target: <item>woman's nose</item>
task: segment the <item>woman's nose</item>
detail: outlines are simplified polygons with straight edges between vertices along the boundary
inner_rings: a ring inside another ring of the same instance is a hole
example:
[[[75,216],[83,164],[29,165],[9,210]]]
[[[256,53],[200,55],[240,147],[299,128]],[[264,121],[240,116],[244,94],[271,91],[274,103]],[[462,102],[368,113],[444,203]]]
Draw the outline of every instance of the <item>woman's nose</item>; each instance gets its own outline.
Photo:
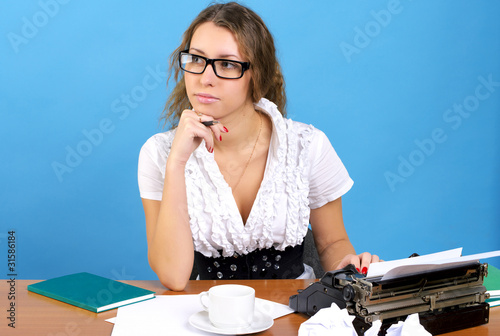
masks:
[[[204,85],[213,85],[215,80],[217,79],[217,77],[214,71],[213,65],[211,64],[209,64],[201,75],[201,83]]]

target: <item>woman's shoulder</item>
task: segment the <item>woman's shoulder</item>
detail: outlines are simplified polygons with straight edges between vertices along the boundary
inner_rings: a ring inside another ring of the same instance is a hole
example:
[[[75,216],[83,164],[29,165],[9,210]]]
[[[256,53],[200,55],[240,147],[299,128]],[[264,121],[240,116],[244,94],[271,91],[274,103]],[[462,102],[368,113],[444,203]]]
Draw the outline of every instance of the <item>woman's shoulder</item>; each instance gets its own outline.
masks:
[[[139,158],[141,160],[148,157],[155,162],[165,161],[170,151],[175,131],[176,130],[170,130],[170,131],[159,133],[153,135],[145,142],[141,148]]]
[[[274,127],[278,134],[282,136],[293,137],[303,138],[304,136],[319,137],[324,133],[314,126],[313,125],[298,121],[283,116],[274,103],[264,98],[262,98],[256,105],[257,108],[265,112],[272,119]]]
[[[296,142],[300,142],[304,147],[307,143],[311,147],[316,148],[323,143],[328,140],[328,139],[325,133],[313,125],[291,119],[285,119],[286,127],[284,131],[286,134],[289,141]]]
[[[323,133],[323,132],[314,126],[315,125],[305,123],[303,122],[285,118],[286,126],[287,131],[291,132],[295,132],[299,134],[305,134],[303,133],[314,135],[316,136]]]
[[[144,143],[143,148],[153,149],[157,149],[163,147],[170,147],[174,137],[175,133],[175,129],[164,132],[157,133],[148,138],[146,142]]]

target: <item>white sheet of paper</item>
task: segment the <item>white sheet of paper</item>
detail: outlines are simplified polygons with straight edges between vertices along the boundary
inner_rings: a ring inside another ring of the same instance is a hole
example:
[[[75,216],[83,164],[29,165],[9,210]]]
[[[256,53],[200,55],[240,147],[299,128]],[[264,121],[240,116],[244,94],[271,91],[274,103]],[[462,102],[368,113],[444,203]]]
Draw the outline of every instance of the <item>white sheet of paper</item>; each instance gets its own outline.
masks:
[[[466,256],[461,256],[461,252],[462,248],[441,252],[422,256],[391,261],[371,264],[368,272],[367,277],[383,276],[384,280],[419,272],[429,270],[442,268],[445,265],[450,265],[470,262],[500,256],[500,250]]]
[[[189,324],[188,320],[191,315],[203,310],[199,300],[199,296],[195,294],[193,295],[158,295],[153,299],[122,307],[118,309],[112,336],[127,336],[148,335],[152,336],[159,335],[214,335],[199,330],[193,327]],[[285,305],[262,299],[256,297],[256,308],[267,313],[274,319],[291,313],[294,310]]]
[[[431,262],[428,264],[417,265],[401,266],[392,269],[385,274],[382,278],[382,280],[387,280],[411,274],[420,273],[433,270],[444,269],[454,267],[483,259],[500,256],[500,251],[494,251],[492,252],[483,253],[467,256],[465,256],[443,260],[438,260]]]
[[[370,264],[368,271],[367,277],[372,277],[381,276],[385,274],[392,269],[401,266],[423,264],[430,264],[438,260],[443,260],[460,257],[462,252],[462,248],[459,248],[450,250],[426,255],[410,258],[400,259],[396,260]]]
[[[500,250],[496,250],[498,251],[494,251],[465,256],[458,257],[445,260],[437,261],[433,262],[433,264],[440,264],[447,263],[462,262],[479,260],[491,258],[500,256]]]

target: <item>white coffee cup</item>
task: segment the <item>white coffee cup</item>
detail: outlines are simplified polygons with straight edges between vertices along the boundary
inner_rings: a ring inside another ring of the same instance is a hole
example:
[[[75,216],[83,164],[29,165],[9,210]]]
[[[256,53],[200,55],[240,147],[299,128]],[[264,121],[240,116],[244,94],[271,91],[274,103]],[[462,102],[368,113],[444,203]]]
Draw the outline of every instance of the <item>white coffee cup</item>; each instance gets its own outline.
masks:
[[[253,321],[255,301],[255,290],[249,286],[228,284],[226,285],[220,285],[212,287],[208,291],[200,293],[200,301],[203,307],[208,313],[210,322],[216,327],[221,329],[238,328],[242,328],[249,327]]]

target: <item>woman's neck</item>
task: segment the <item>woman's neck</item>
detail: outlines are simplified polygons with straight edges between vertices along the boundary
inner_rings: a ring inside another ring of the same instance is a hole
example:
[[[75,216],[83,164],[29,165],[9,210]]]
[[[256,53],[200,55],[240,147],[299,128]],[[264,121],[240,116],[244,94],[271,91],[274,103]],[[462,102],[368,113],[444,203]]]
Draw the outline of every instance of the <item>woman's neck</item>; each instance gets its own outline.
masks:
[[[254,145],[257,137],[263,126],[263,122],[264,116],[259,112],[255,110],[252,103],[252,106],[247,106],[238,113],[234,113],[226,118],[220,120],[222,124],[227,128],[229,132],[222,134],[222,141],[215,140],[214,142],[215,150],[226,152],[227,151],[240,151],[245,149]]]

